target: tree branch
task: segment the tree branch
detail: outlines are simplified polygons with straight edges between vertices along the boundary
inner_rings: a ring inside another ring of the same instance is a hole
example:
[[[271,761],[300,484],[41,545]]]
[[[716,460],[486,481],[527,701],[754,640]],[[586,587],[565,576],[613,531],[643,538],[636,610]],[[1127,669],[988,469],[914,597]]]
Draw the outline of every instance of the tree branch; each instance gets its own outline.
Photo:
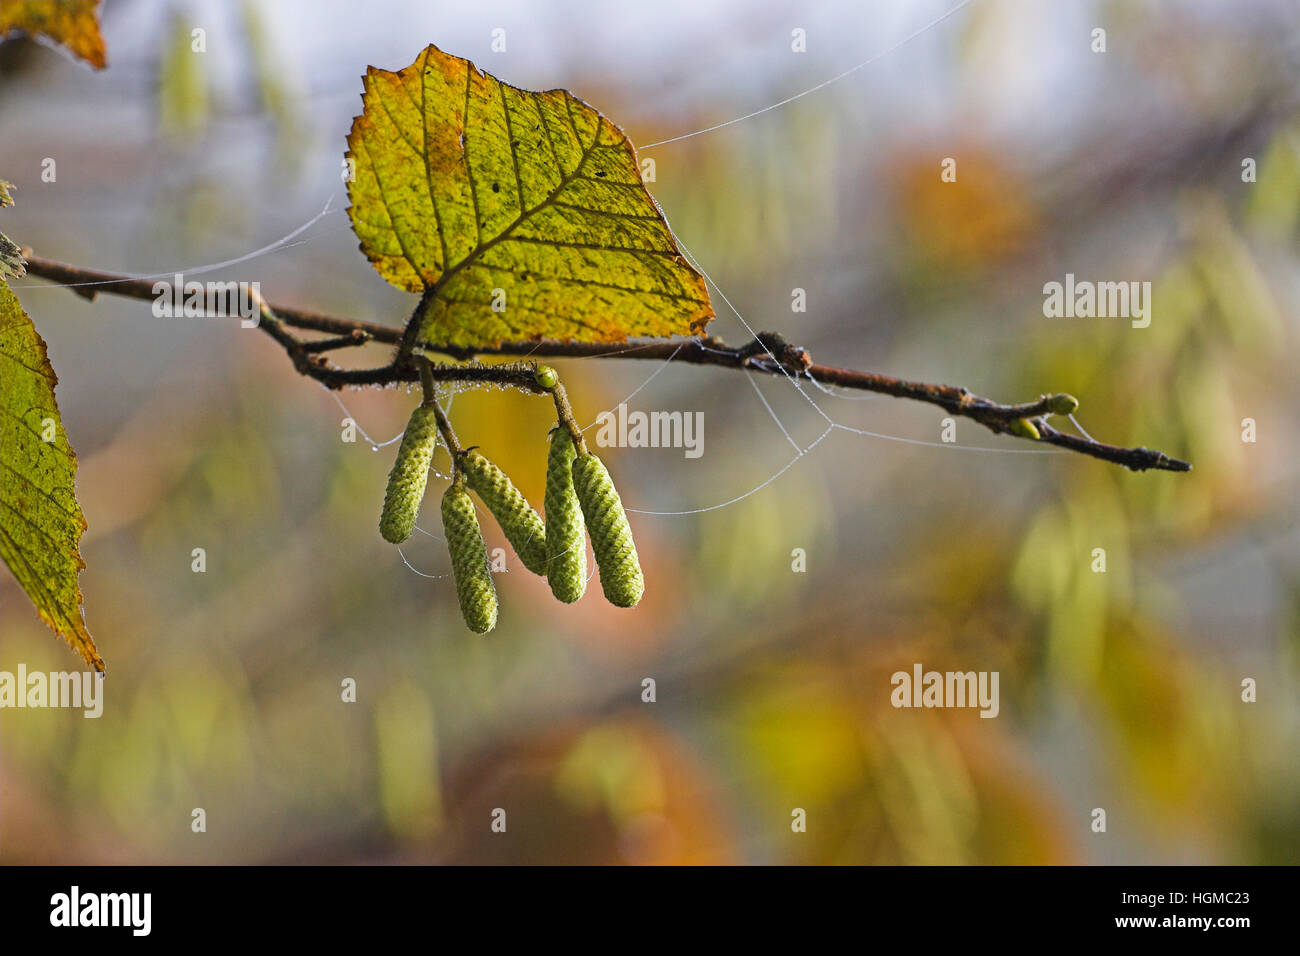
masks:
[[[1015,404],[998,403],[959,387],[913,382],[881,374],[817,365],[805,349],[789,343],[777,333],[760,332],[752,342],[736,348],[715,337],[618,345],[543,340],[476,349],[426,344],[421,349],[464,361],[487,355],[541,357],[655,359],[812,379],[820,384],[889,395],[934,404],[952,415],[971,419],[995,433],[1052,445],[1135,470],[1191,471],[1191,464],[1152,449],[1121,447],[1060,431],[1047,423],[1047,417],[1073,407],[1073,399],[1060,394],[1044,394],[1034,401]],[[421,370],[411,356],[401,351],[384,366],[348,370],[332,364],[323,353],[373,343],[402,346],[404,329],[261,302],[260,328],[285,349],[296,370],[334,389],[421,381]],[[35,256],[24,250],[29,274],[72,287],[72,291],[90,299],[100,292],[153,301],[153,281],[91,270]],[[531,365],[519,363],[500,365],[459,365],[431,363],[426,372],[435,381],[505,384],[536,393],[548,392],[534,380]],[[311,340],[295,335],[290,328],[328,334],[330,338]]]

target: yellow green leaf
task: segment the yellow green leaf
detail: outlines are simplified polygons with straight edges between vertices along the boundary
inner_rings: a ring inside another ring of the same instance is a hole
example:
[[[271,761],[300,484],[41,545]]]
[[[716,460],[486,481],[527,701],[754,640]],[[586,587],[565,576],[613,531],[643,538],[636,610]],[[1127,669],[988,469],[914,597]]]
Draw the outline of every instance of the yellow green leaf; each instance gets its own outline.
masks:
[[[476,347],[542,338],[614,343],[632,336],[658,337],[697,334],[713,315],[703,278],[684,259],[659,207],[643,185],[634,147],[620,128],[567,91],[529,92],[507,85],[462,59],[428,46],[411,66],[396,73],[369,67],[364,78],[363,113],[355,118],[349,137],[351,220],[364,252],[383,277],[400,288],[425,294],[424,307],[413,317],[410,342]]]
[[[25,276],[25,264],[21,248],[1,232],[0,235],[0,280]],[[13,204],[13,200],[9,192],[13,185],[4,180],[0,180],[0,208]]]
[[[32,36],[44,36],[60,44],[95,68],[102,69],[106,67],[106,52],[98,21],[98,0],[0,0],[0,37],[19,31]]]
[[[75,495],[76,457],[66,437],[53,391],[58,381],[47,357],[45,344],[10,288],[0,281],[0,555],[50,628],[63,637],[96,671],[105,669],[84,621],[78,575],[84,565],[79,552],[79,542],[86,523]]]
[[[6,236],[0,232],[0,280],[23,277],[26,273],[26,268],[20,247]]]

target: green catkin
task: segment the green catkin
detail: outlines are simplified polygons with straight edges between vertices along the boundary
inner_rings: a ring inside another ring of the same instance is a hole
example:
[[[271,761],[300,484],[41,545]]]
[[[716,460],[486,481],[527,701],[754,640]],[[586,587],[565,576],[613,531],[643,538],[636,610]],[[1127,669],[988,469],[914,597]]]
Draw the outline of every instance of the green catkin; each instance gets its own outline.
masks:
[[[562,425],[553,432],[548,456],[547,483],[545,495],[545,534],[548,559],[546,571],[549,584],[555,597],[564,603],[572,603],[581,598],[585,590],[587,569],[583,514],[574,489],[572,466],[576,452],[569,432]]]
[[[578,455],[572,465],[573,482],[595,553],[603,592],[610,603],[620,607],[634,607],[644,594],[644,581],[629,523],[615,486],[604,464],[594,454]]]
[[[438,433],[434,410],[431,406],[420,405],[412,412],[389,476],[380,523],[380,531],[385,540],[395,544],[404,542],[413,531],[425,490],[433,454],[437,444]]]
[[[454,580],[463,617],[470,630],[476,633],[485,633],[495,628],[498,612],[498,599],[490,568],[486,547],[481,533],[474,502],[458,479],[448,488],[443,497],[441,507],[445,536],[451,559]]]
[[[507,539],[525,567],[534,574],[545,575],[547,571],[547,550],[544,524],[541,518],[502,470],[477,451],[470,451],[461,457],[460,464],[468,485],[481,499],[500,525]]]

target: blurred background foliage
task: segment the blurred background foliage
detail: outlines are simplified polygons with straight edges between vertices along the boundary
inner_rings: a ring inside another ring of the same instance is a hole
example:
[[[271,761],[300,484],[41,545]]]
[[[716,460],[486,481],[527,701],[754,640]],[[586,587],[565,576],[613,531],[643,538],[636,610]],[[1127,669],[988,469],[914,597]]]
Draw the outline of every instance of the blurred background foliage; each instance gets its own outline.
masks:
[[[143,303],[103,297],[93,304],[29,279],[17,291],[49,343],[65,422],[81,460],[87,618],[109,666],[104,715],[6,709],[0,720],[0,858],[5,862],[351,862],[832,863],[1295,862],[1300,855],[1296,364],[1300,150],[1296,17],[1291,3],[978,0],[943,24],[834,86],[731,128],[654,148],[655,192],[678,233],[754,327],[783,332],[822,361],[956,384],[1011,401],[1061,389],[1081,398],[1079,421],[1101,439],[1161,448],[1195,462],[1191,475],[1132,474],[1076,456],[987,452],[1036,450],[959,422],[957,446],[935,447],[834,432],[774,482],[729,506],[685,516],[633,516],[649,588],[637,611],[554,603],[543,580],[513,571],[501,578],[502,624],[485,639],[460,626],[441,541],[417,535],[399,556],[375,531],[391,449],[341,441],[347,413],[381,443],[398,433],[414,399],[401,390],[333,396],[296,375],[266,338],[222,320],[157,320]],[[25,39],[0,44],[0,174],[19,185],[5,232],[50,258],[136,273],[166,273],[247,255],[331,208],[291,242],[212,275],[259,281],[269,300],[397,324],[411,306],[363,261],[342,211],[341,156],[366,64],[399,69],[430,41],[522,86],[571,88],[648,144],[779,101],[886,48],[947,8],[945,3],[703,4],[366,4],[107,0],[103,16],[111,68],[98,76]],[[706,412],[703,458],[665,448],[606,452],[628,507],[663,513],[710,507],[744,494],[789,463],[793,449],[737,373],[667,365],[631,407]],[[497,391],[457,395],[452,418],[539,502],[549,414],[541,402]],[[919,662],[928,669],[1000,671],[1001,714],[893,709],[889,675]],[[1153,323],[1042,317],[1042,285],[1070,273],[1084,279],[1152,281]],[[69,669],[75,665],[6,576],[0,579],[0,669]],[[835,421],[908,440],[938,442],[941,412],[881,397],[810,393]],[[557,362],[585,420],[635,390],[657,365]],[[826,423],[776,378],[756,383],[801,447]],[[719,299],[715,333],[739,342],[744,330]],[[792,28],[807,29],[808,54],[790,52]],[[1244,677],[1259,681],[1258,703],[1240,702]],[[207,834],[190,832],[192,808],[207,810]],[[1090,52],[1092,28],[1107,29],[1107,53]],[[508,810],[508,834],[488,829],[496,807]],[[794,807],[808,811],[808,833],[790,832]],[[957,159],[957,183],[939,181],[944,157]],[[1090,832],[1094,807],[1107,809],[1108,832]],[[506,29],[507,53],[489,52],[494,27]],[[193,27],[205,28],[207,53],[190,53]],[[808,312],[791,312],[792,288],[807,290]],[[42,158],[57,160],[57,182],[41,182]],[[206,549],[207,573],[191,572],[193,548]],[[1258,161],[1257,183],[1241,182],[1245,157]],[[657,703],[641,702],[643,678],[657,681]],[[343,679],[356,680],[357,703],[340,701]],[[1093,548],[1106,549],[1107,572],[1092,573]],[[792,572],[792,549],[806,550],[807,573]],[[1241,441],[1246,417],[1257,421],[1258,443]]]

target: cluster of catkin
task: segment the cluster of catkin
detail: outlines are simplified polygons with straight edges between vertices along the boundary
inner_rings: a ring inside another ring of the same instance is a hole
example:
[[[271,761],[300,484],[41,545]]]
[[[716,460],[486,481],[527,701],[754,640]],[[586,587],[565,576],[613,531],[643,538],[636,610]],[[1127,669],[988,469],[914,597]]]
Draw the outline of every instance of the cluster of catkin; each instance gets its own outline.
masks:
[[[454,453],[454,478],[442,498],[441,511],[460,607],[468,628],[479,634],[493,630],[498,617],[498,599],[475,505],[468,491],[473,490],[496,519],[524,567],[547,578],[555,598],[570,604],[583,596],[588,578],[585,536],[590,535],[604,596],[617,607],[634,607],[644,593],[644,579],[622,501],[605,466],[593,453],[579,454],[568,429],[561,423],[551,433],[545,496],[545,523],[499,466],[474,449]],[[413,411],[389,476],[380,525],[381,536],[392,543],[403,543],[414,530],[438,436],[435,408],[426,402]]]

